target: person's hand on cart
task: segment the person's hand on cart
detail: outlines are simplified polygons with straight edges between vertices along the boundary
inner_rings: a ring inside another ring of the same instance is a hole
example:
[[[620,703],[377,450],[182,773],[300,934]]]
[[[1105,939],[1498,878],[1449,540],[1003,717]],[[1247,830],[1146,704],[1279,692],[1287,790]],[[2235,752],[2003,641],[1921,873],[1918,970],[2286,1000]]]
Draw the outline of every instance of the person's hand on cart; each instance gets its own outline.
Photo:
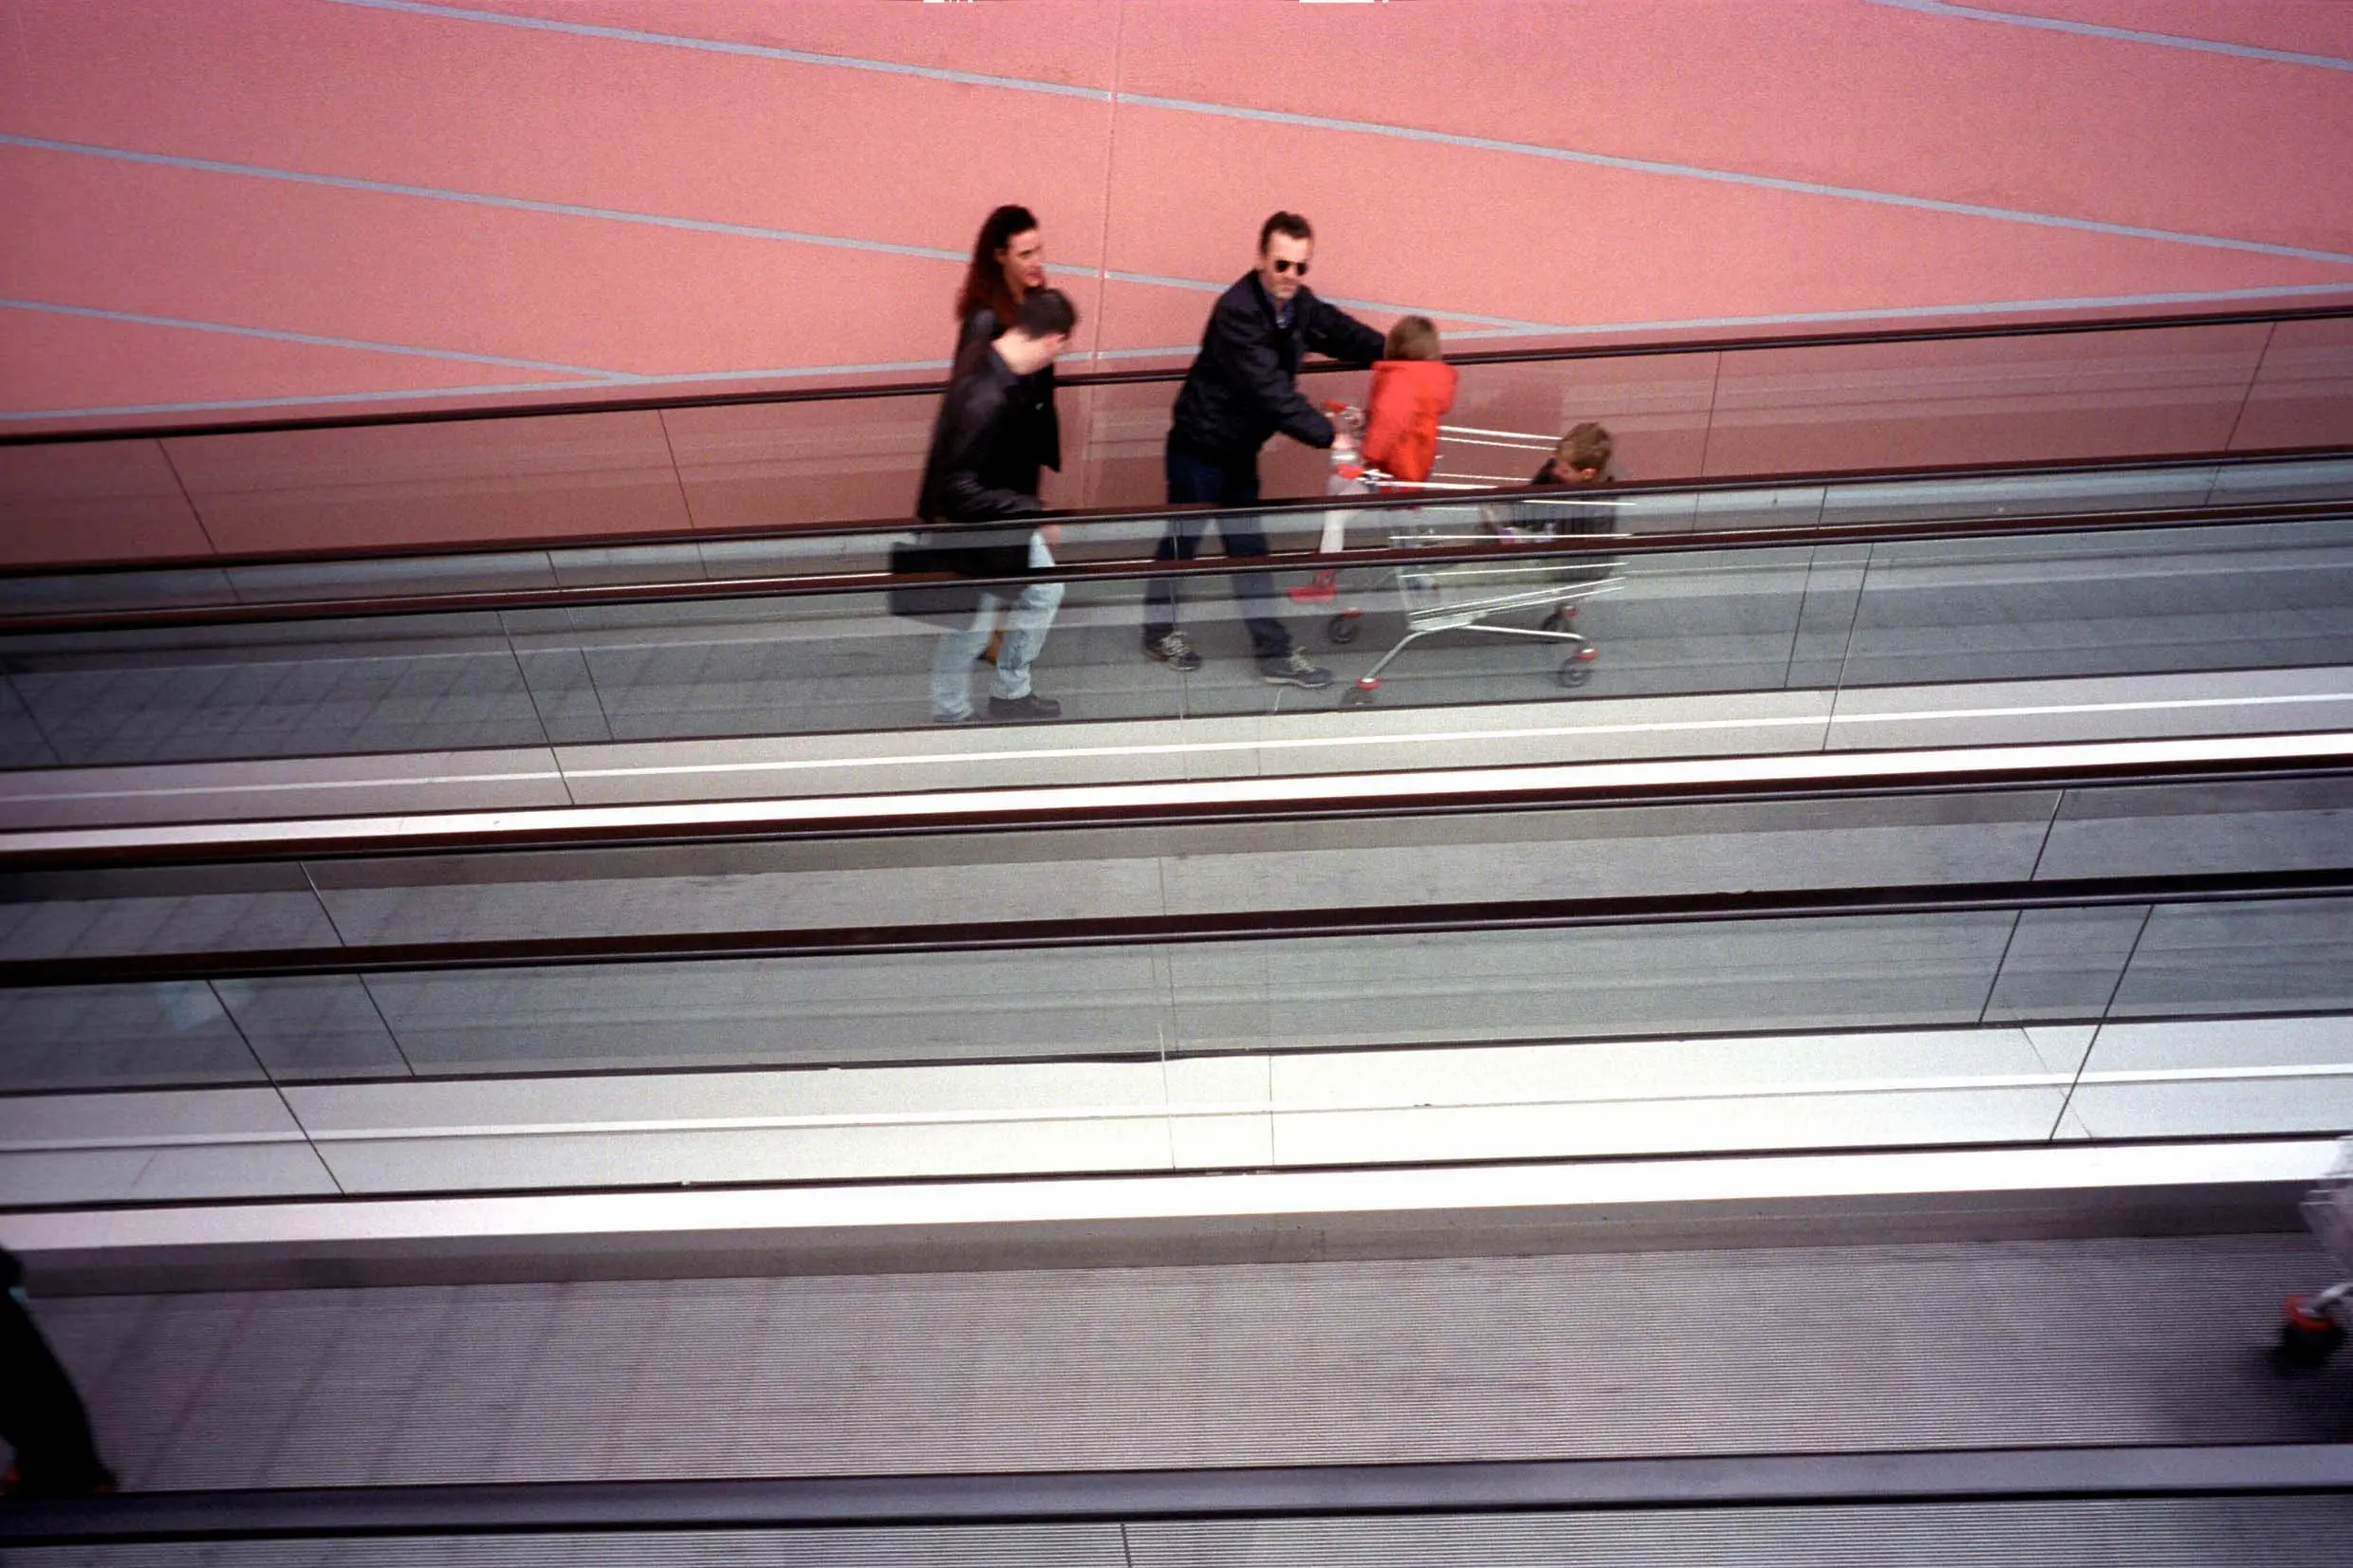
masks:
[[[1359,407],[1338,401],[1328,401],[1323,407],[1334,425],[1334,442],[1332,452],[1335,461],[1360,461],[1364,419],[1363,411]]]

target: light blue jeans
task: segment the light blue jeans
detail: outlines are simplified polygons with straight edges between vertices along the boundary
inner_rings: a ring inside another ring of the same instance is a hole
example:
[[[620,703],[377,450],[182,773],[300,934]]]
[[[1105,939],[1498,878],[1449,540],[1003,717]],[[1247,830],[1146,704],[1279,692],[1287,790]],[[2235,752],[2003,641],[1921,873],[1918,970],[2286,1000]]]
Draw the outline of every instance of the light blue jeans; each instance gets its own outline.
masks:
[[[938,643],[932,673],[931,710],[936,722],[961,722],[973,716],[970,685],[972,666],[1003,614],[1006,634],[990,684],[990,696],[1002,700],[1018,700],[1031,692],[1030,666],[1043,647],[1064,596],[1064,583],[1038,582],[1026,585],[1010,601],[985,591],[970,625],[945,633]],[[1055,563],[1041,534],[1031,533],[1028,557],[1031,569],[1049,569]]]

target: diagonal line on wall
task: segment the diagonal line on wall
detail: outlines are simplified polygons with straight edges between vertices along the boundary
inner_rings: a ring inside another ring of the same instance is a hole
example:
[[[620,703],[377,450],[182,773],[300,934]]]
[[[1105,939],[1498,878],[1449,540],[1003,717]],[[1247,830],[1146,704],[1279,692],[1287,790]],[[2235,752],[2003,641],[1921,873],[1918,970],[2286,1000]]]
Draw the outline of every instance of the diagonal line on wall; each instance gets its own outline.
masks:
[[[1384,138],[1606,168],[1623,172],[1688,179],[2120,237],[2353,266],[2353,254],[2268,242],[2001,207],[1392,124],[1174,98],[1079,87],[1059,83],[836,55],[479,10],[423,0],[326,0],[331,4],[663,46],[737,54],[837,68],[875,71],[1016,91],[1077,96],[1169,111]]]
[[[1865,0],[1866,3],[1940,17],[1986,22],[2119,41],[2353,73],[2353,59],[2233,43],[1952,3],[1948,0]]]
[[[1125,93],[1121,101],[1142,106],[1495,152],[1648,175],[1655,175],[2103,235],[2352,266],[2352,253],[2097,220],[1654,160],[1299,113],[1212,104],[1194,101]]]
[[[960,263],[967,259],[961,251],[882,241],[851,239],[805,231],[416,185],[136,150],[0,132],[0,145],[361,192],[736,236],[880,252]]]
[[[133,163],[533,212],[942,261],[961,266],[969,258],[960,250],[768,227],[408,184],[69,141],[0,132],[0,145]],[[1352,308],[1426,315],[1529,331],[1567,331],[1569,327],[1460,311],[1445,306],[1399,304],[1357,300],[1334,300]],[[1230,284],[1112,269],[1103,275],[1118,281],[1213,294],[1222,292]],[[1096,277],[1096,269],[1062,267],[1051,269],[1065,275]],[[623,377],[635,373],[593,371],[585,374]]]
[[[326,0],[330,3],[356,8],[497,25],[511,28],[876,73],[915,77],[971,85],[1071,97],[1108,103],[1114,96],[1106,89],[770,46],[743,43],[428,3],[418,0]]]
[[[496,383],[451,387],[182,401],[0,412],[0,423],[55,419],[109,418],[199,413],[258,412],[280,409],[408,401],[412,399],[454,398],[550,392],[579,392],[595,384],[577,379]]]
[[[628,373],[526,359],[324,335],[19,298],[0,297],[0,308],[100,320],[384,354],[561,373],[602,382],[627,383],[638,378]]]

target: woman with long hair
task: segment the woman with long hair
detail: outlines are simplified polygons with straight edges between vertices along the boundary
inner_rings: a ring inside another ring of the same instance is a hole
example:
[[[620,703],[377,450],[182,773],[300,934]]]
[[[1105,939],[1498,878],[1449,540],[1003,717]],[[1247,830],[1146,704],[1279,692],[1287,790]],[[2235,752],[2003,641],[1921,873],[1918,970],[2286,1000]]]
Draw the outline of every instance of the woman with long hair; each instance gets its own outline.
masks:
[[[1010,203],[992,210],[982,226],[955,302],[959,356],[974,339],[989,340],[1012,323],[1022,296],[1045,283],[1044,247],[1038,221],[1027,207]],[[989,316],[985,322],[978,319],[983,311]]]
[[[1044,247],[1039,222],[1028,207],[1007,203],[991,212],[980,230],[954,307],[958,325],[954,362],[958,369],[976,344],[987,343],[1013,323],[1022,297],[1045,285]],[[1026,392],[1039,401],[1045,466],[1060,470],[1060,438],[1054,370],[1051,364],[1024,379]],[[993,633],[976,660],[992,664],[999,658],[1004,637],[1003,630]]]

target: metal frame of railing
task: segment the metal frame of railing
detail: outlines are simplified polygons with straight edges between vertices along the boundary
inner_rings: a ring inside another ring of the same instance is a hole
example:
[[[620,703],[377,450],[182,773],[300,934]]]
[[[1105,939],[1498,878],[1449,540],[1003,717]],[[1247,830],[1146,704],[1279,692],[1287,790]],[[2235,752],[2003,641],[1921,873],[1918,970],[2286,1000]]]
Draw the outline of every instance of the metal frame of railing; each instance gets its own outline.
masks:
[[[1457,904],[1410,904],[1142,916],[955,922],[899,927],[811,928],[442,941],[417,943],[53,957],[0,961],[0,988],[19,989],[481,969],[811,958],[839,954],[919,954],[1383,936],[2014,911],[2353,897],[2353,867],[2050,880],[1861,887]]]
[[[0,1540],[20,1549],[234,1541],[613,1535],[615,1561],[628,1554],[627,1540],[662,1532],[903,1528],[1126,1522],[1393,1517],[1471,1514],[1811,1507],[2326,1495],[2353,1493],[2353,1445],[2251,1442],[2232,1445],[2076,1447],[1080,1472],[637,1481],[153,1492],[74,1500],[16,1500],[0,1508]]]
[[[2053,532],[2124,532],[2216,525],[2328,521],[2347,515],[2346,501],[2251,502],[2213,506],[1872,524],[1795,524],[1742,531],[1561,537],[1538,543],[1502,541],[1412,549],[1352,549],[1342,559],[1301,550],[1260,558],[1200,558],[1186,562],[1141,558],[1061,561],[1053,569],[1019,579],[955,579],[984,586],[1177,577],[1228,577],[1239,572],[1303,568],[1343,561],[1351,569],[1585,555],[1626,558],[1847,544],[1883,544],[2012,537]],[[500,612],[874,592],[897,583],[950,581],[942,574],[901,577],[871,570],[798,576],[771,576],[311,599],[0,616],[0,636],[98,633],[481,612]],[[1908,470],[1840,476],[1848,483],[2055,471],[2004,467],[1978,470]],[[914,524],[901,521],[827,529],[833,534],[903,535]],[[1367,498],[1347,510],[1407,509],[1432,505],[1417,499]],[[1504,491],[1489,499],[1516,500],[1566,495],[1592,503],[1593,491]],[[1825,481],[1817,475],[1753,481],[1723,488],[1760,489]],[[1158,520],[1168,512],[1104,513],[1093,521]],[[2286,455],[2304,459],[2349,455],[2339,449],[2314,449]],[[959,526],[976,532],[1005,532],[1006,524]],[[2060,471],[2107,470],[2116,465],[2069,465]],[[2166,467],[2226,459],[2167,459]],[[1627,496],[1692,488],[1661,485]],[[2270,461],[2243,455],[2226,461]],[[1278,508],[1256,506],[1251,516]]]

